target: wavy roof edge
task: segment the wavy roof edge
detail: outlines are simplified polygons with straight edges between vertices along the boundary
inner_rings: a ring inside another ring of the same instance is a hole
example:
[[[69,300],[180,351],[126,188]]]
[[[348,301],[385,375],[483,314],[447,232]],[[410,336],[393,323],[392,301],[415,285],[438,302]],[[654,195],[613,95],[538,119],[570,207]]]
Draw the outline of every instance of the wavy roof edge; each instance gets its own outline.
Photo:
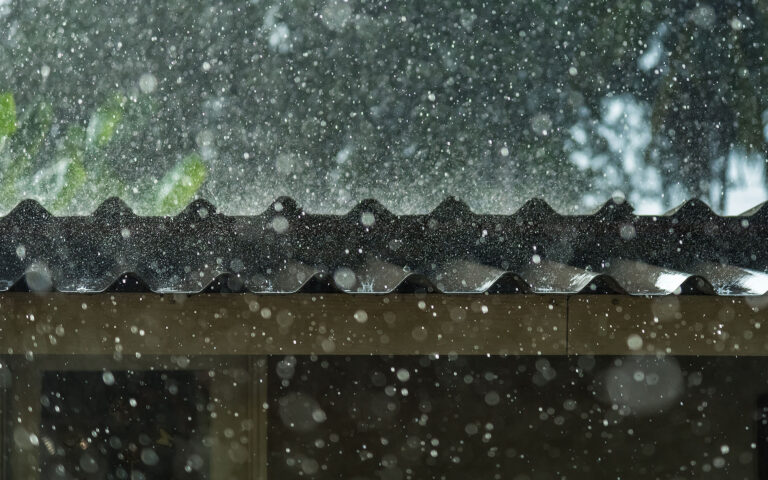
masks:
[[[253,217],[272,215],[275,211],[298,212],[307,215],[322,217],[342,217],[371,212],[393,217],[451,216],[462,215],[512,217],[552,216],[565,217],[673,217],[692,216],[708,218],[716,217],[723,218],[768,217],[768,201],[759,204],[739,214],[733,215],[719,215],[705,202],[698,199],[690,199],[662,214],[651,214],[635,215],[633,206],[628,202],[611,198],[605,202],[591,213],[583,214],[562,214],[552,207],[543,199],[536,197],[529,199],[512,214],[487,213],[474,212],[467,203],[453,196],[448,196],[429,212],[423,213],[397,215],[393,213],[380,202],[372,198],[362,200],[345,213],[341,214],[314,213],[305,211],[293,198],[286,196],[279,196],[263,212],[246,215],[231,215],[218,213],[214,204],[203,198],[195,199],[174,215],[139,215],[121,198],[113,196],[106,199],[94,209],[90,215],[54,215],[38,201],[34,199],[23,199],[5,215],[0,219],[24,214],[42,218],[77,218],[122,215],[144,218],[168,218],[187,217],[191,214],[216,214],[231,217]]]
[[[718,216],[702,200],[689,200],[663,215],[635,215],[631,204],[610,199],[591,215],[561,215],[542,199],[532,198],[512,215],[477,214],[456,197],[448,197],[428,214],[395,216],[377,200],[362,200],[344,215],[308,214],[290,197],[278,197],[264,213],[247,216],[218,214],[214,205],[203,199],[194,200],[175,216],[139,216],[116,196],[102,202],[90,215],[54,216],[35,200],[24,200],[0,220],[0,291],[49,291],[95,293],[107,291],[130,291],[164,293],[245,292],[266,294],[340,292],[378,294],[416,292],[458,294],[498,293],[667,295],[676,294],[768,295],[768,202],[737,216]]]
[[[11,284],[0,285],[0,292],[22,292],[43,293],[47,292],[92,294],[107,293],[143,293],[195,295],[205,293],[249,293],[263,295],[283,295],[300,293],[323,294],[352,294],[375,295],[406,294],[490,295],[505,294],[582,295],[588,294],[644,296],[685,295],[716,295],[715,289],[707,279],[696,275],[681,276],[679,281],[664,288],[650,292],[629,293],[618,280],[607,274],[596,274],[568,288],[556,288],[532,285],[516,273],[509,271],[502,272],[480,289],[457,289],[448,287],[422,273],[407,273],[387,290],[351,289],[339,283],[330,273],[318,272],[290,290],[267,290],[247,285],[245,280],[234,274],[224,273],[217,275],[201,288],[193,289],[175,289],[153,288],[135,272],[124,272],[106,284],[87,288],[59,289],[53,279],[45,272],[31,270],[26,272]],[[768,283],[761,291],[743,292],[733,295],[721,292],[719,296],[760,296],[768,294]]]

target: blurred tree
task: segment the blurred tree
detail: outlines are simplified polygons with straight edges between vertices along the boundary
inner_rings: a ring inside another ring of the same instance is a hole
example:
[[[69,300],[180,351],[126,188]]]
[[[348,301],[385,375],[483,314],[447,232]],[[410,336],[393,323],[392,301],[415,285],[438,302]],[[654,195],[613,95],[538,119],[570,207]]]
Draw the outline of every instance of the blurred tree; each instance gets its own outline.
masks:
[[[714,160],[723,159],[734,149],[747,154],[757,153],[764,156],[768,153],[765,131],[764,113],[768,108],[768,70],[765,59],[768,48],[768,12],[756,2],[714,2],[711,6],[687,1],[689,8],[680,10],[666,19],[671,27],[665,42],[668,53],[666,72],[659,76],[653,97],[647,99],[652,105],[652,128],[654,141],[648,155],[654,155],[666,171],[679,172],[679,179],[692,196],[707,199],[712,181],[718,179],[724,185],[727,163],[722,161],[717,169]]]
[[[11,0],[0,26],[8,34],[0,38],[0,84],[14,91],[21,106],[46,101],[67,124],[90,125],[92,111],[100,123],[123,122],[98,104],[118,91],[127,99],[149,99],[144,122],[121,129],[107,145],[99,145],[114,176],[140,204],[153,196],[146,191],[190,151],[197,151],[210,170],[201,194],[250,204],[286,193],[333,211],[365,196],[376,196],[399,208],[433,204],[449,193],[472,199],[489,210],[499,208],[499,202],[544,195],[561,209],[580,205],[586,191],[603,198],[616,188],[628,189],[623,157],[600,134],[606,99],[628,97],[648,108],[651,138],[643,161],[660,170],[664,193],[683,189],[687,195],[709,199],[712,185],[723,183],[728,151],[765,154],[767,8],[765,2],[728,0],[708,4],[691,0],[681,2],[621,1],[426,2],[344,0],[309,1],[201,2],[194,7],[180,0],[133,3],[121,0],[52,2]],[[592,155],[606,160],[583,168],[572,162],[574,126],[581,126]],[[40,154],[53,151],[67,129],[54,122]],[[607,168],[625,173],[617,179],[607,179]]]

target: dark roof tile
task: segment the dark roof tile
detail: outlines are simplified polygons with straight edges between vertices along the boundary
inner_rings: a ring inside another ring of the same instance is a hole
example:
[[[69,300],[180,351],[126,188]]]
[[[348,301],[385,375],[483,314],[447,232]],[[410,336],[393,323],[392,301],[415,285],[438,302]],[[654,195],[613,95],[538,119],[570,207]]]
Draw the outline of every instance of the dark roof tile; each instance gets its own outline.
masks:
[[[592,215],[560,215],[541,199],[532,199],[513,215],[476,214],[462,202],[450,196],[427,215],[394,215],[376,200],[365,200],[344,215],[309,214],[288,197],[280,197],[262,214],[251,216],[226,216],[205,200],[197,200],[173,217],[138,217],[118,198],[107,199],[91,216],[55,217],[35,201],[25,200],[0,220],[0,289],[80,291],[233,292],[289,293],[297,291],[367,293],[410,292],[437,293],[526,293],[625,293],[642,295],[691,294],[761,295],[768,293],[768,207],[761,206],[741,216],[717,216],[703,201],[690,201],[662,216],[634,216],[631,204],[609,200]]]

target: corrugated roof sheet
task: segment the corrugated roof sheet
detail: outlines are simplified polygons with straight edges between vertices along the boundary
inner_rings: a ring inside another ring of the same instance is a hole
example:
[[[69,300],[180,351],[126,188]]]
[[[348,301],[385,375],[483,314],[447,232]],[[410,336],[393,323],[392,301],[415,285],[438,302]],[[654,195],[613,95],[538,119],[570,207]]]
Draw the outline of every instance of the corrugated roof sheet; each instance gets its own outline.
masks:
[[[35,201],[25,200],[0,221],[0,290],[56,290],[66,292],[139,291],[196,293],[201,291],[270,293],[309,292],[387,293],[392,292],[497,293],[626,293],[636,295],[693,294],[760,295],[768,293],[768,205],[764,204],[740,216],[725,217],[714,214],[705,203],[692,199],[663,216],[636,216],[629,204],[609,201],[592,215],[560,215],[542,200],[532,199],[513,215],[474,214],[464,203],[449,197],[429,214],[396,216],[374,200],[363,201],[345,215],[310,215],[289,198],[279,198],[263,214],[252,216],[228,216],[216,213],[215,207],[204,200],[195,201],[175,217],[137,217],[120,199],[105,200],[90,216],[55,217]]]

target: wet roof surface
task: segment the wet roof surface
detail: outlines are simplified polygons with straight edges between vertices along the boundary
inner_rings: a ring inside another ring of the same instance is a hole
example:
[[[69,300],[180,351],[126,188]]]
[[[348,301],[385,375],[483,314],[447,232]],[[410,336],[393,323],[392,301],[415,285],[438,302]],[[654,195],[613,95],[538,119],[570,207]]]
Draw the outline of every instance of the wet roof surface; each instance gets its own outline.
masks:
[[[402,293],[415,292],[456,293],[606,293],[641,295],[688,294],[759,295],[768,293],[768,204],[735,217],[716,216],[705,203],[692,199],[663,216],[635,216],[629,204],[609,201],[592,215],[560,215],[542,200],[532,199],[513,215],[474,214],[464,203],[449,197],[429,214],[396,216],[374,200],[363,201],[345,215],[319,215],[306,213],[291,198],[279,198],[263,214],[252,216],[224,216],[205,200],[195,201],[174,217],[138,217],[120,199],[112,198],[101,204],[90,216],[54,217],[34,200],[23,201],[0,221],[0,290],[25,291],[99,292],[106,291],[293,293],[297,292]]]

